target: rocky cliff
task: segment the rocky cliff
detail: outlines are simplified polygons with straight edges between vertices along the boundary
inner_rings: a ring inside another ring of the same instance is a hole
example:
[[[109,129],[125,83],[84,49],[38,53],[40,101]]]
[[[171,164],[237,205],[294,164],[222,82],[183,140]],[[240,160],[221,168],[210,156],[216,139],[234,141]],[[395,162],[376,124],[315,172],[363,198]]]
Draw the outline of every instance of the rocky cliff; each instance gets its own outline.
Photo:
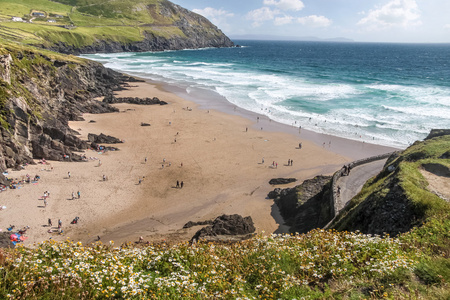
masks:
[[[23,0],[20,7],[12,3],[5,4],[10,11],[23,11],[25,6],[30,11],[36,10],[48,13],[45,17],[33,18],[31,23],[17,27],[11,22],[4,27],[0,26],[0,37],[5,37],[21,42],[25,40],[29,43],[39,47],[66,54],[128,52],[157,51],[168,50],[195,49],[209,47],[230,47],[234,46],[233,42],[219,29],[204,17],[166,0],[132,0],[114,1],[92,0],[69,0],[43,1]],[[26,20],[31,21],[29,14],[19,15]],[[47,17],[56,14],[56,4],[59,18]],[[49,23],[50,18],[55,22]],[[0,11],[0,23],[2,18]]]
[[[439,216],[448,212],[448,204],[439,192],[446,193],[450,176],[450,131],[446,130],[433,131],[425,141],[417,142],[401,153],[391,156],[382,171],[378,175],[367,182],[360,193],[345,207],[331,227],[338,230],[359,231],[366,233],[382,235],[387,234],[395,236],[401,233],[407,232],[431,219],[447,219],[449,216]],[[430,174],[426,178],[423,174],[424,170]],[[432,186],[429,180],[436,181]]]
[[[277,188],[267,196],[275,201],[286,224],[290,226],[290,232],[305,233],[313,229],[323,227],[334,217],[333,206],[330,199],[330,186],[331,176],[316,176],[315,178],[306,180],[300,185],[293,188],[282,189]]]
[[[33,163],[32,157],[38,159],[42,158],[54,160],[80,160],[79,156],[72,152],[87,148],[87,144],[79,139],[76,132],[72,131],[68,126],[68,121],[81,119],[82,113],[99,113],[116,111],[113,107],[108,104],[94,100],[94,97],[110,94],[114,90],[121,89],[124,83],[133,79],[108,69],[97,63],[42,51],[26,50],[19,46],[12,45],[0,47],[0,121],[1,125],[0,148],[0,171],[9,168],[16,168],[26,163]]]

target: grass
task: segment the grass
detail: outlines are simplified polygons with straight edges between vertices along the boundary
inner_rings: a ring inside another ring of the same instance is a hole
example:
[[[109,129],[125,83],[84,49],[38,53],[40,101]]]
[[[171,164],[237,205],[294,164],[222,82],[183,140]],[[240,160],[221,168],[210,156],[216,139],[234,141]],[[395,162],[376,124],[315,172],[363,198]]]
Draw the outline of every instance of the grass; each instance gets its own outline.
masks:
[[[129,0],[121,1],[111,0],[107,1],[101,0],[89,0],[83,1],[61,0],[57,2],[46,0],[3,0],[0,9],[0,20],[2,20],[0,28],[0,37],[10,41],[15,41],[31,45],[44,45],[48,47],[53,44],[61,42],[74,47],[85,47],[102,40],[127,44],[144,40],[148,32],[156,36],[169,39],[174,37],[181,38],[187,38],[183,32],[174,24],[181,16],[172,13],[169,7],[162,10],[170,12],[169,14],[159,13],[161,6],[166,6],[166,2],[162,0]],[[48,17],[34,18],[33,23],[11,22],[11,16],[17,16],[30,20],[32,11],[46,12],[47,16],[60,14],[63,18]],[[56,23],[47,23],[49,18],[56,20]],[[75,26],[70,29],[64,29],[62,26]],[[196,20],[192,20],[197,27]]]
[[[303,235],[280,235],[260,236],[245,242],[233,244],[219,244],[201,243],[192,246],[186,243],[170,246],[163,244],[137,248],[126,245],[116,248],[111,245],[96,244],[88,246],[68,241],[61,243],[52,241],[44,242],[32,248],[20,247],[4,254],[5,260],[0,269],[0,296],[14,298],[35,298],[58,299],[74,297],[79,299],[134,298],[170,299],[185,298],[191,299],[222,298],[234,299],[239,298],[257,299],[309,297],[314,299],[339,298],[344,295],[358,295],[366,297],[397,297],[398,287],[410,280],[419,264],[420,253],[415,249],[409,249],[397,239],[375,237],[356,233],[315,230]]]

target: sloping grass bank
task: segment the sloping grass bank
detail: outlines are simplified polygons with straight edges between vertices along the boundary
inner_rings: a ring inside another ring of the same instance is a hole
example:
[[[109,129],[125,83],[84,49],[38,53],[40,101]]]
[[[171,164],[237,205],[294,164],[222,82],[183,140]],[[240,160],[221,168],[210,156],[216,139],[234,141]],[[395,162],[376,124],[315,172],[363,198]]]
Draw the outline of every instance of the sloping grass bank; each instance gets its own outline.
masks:
[[[385,298],[397,299],[424,298],[428,299],[449,297],[448,284],[450,277],[448,257],[428,248],[432,243],[425,234],[418,244],[415,239],[423,233],[417,231],[398,239],[376,237],[358,233],[314,230],[306,234],[261,236],[245,242],[230,244],[201,243],[193,245],[186,243],[169,246],[164,244],[143,246],[139,248],[129,245],[114,247],[113,243],[107,246],[100,243],[88,246],[68,241],[61,243],[50,241],[44,242],[33,248],[19,247],[13,250],[4,250],[0,256],[1,265],[0,272],[0,297],[8,299],[148,299],[214,299],[218,298],[235,299],[289,299],[305,297],[313,299],[352,299]],[[443,231],[450,229],[447,224]]]

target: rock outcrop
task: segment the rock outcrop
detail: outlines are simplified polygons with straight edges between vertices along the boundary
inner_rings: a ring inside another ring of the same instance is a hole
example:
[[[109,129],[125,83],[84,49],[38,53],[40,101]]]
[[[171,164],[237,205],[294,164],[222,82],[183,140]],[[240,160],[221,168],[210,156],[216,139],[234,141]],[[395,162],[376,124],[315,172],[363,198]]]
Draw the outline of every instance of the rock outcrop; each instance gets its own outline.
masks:
[[[200,239],[204,239],[208,240],[212,237],[223,236],[234,236],[249,237],[256,231],[251,216],[243,217],[234,213],[234,215],[223,215],[218,217],[213,221],[211,225],[203,228],[196,232],[192,239],[196,241]]]
[[[306,180],[301,184],[293,188],[282,189],[278,188],[268,194],[269,199],[274,199],[286,224],[290,226],[290,232],[305,233],[312,229],[321,228],[327,224],[333,217],[333,207],[329,197],[331,176],[316,176],[314,179]]]
[[[89,132],[88,137],[89,142],[98,144],[101,143],[108,144],[112,144],[123,143],[123,141],[115,137],[101,133],[100,135],[90,133]]]
[[[274,185],[279,185],[286,184],[290,183],[295,182],[298,180],[294,178],[274,178],[269,181],[269,184]]]
[[[0,49],[0,116],[0,171],[9,168],[14,168],[27,163],[32,164],[34,159],[63,160],[76,161],[82,158],[73,151],[81,151],[87,148],[88,144],[77,137],[77,133],[68,127],[68,121],[81,120],[82,113],[101,113],[119,111],[107,103],[96,101],[94,97],[103,96],[124,88],[133,78],[105,68],[101,64],[71,57],[66,58],[61,55],[53,55],[49,56],[38,51],[23,50],[7,46]]]
[[[116,97],[112,94],[108,94],[110,95],[105,96],[103,100],[103,102],[110,104],[123,103],[135,104],[144,105],[165,105],[168,103],[164,101],[161,101],[158,97],[148,98],[128,97]]]

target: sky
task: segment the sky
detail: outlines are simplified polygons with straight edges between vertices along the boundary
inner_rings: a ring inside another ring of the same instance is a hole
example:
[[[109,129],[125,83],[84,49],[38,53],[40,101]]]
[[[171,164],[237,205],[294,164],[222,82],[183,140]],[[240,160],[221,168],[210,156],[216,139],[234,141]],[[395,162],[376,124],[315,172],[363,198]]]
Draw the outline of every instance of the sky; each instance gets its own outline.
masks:
[[[295,37],[314,37],[325,39],[341,37],[360,42],[434,43],[450,43],[450,0],[172,0],[172,2],[202,15],[207,18],[231,38],[246,35],[256,35],[262,38],[273,36],[283,39]]]

